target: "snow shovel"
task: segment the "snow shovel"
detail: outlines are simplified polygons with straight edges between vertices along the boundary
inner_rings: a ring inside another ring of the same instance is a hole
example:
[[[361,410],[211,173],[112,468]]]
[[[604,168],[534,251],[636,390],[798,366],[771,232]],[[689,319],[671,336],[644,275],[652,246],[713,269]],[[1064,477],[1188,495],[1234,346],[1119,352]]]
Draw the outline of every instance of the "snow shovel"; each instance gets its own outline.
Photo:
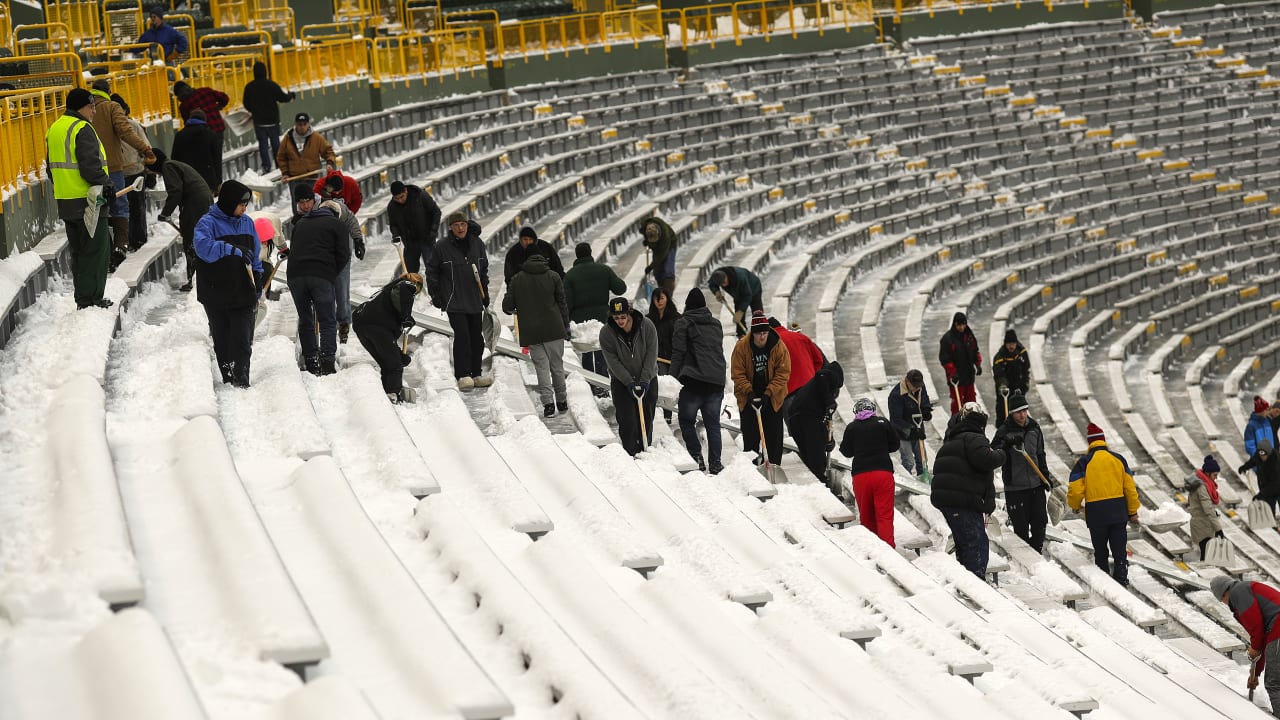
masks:
[[[1025,459],[1047,490],[1051,491],[1054,488],[1047,478],[1023,447],[1019,446],[1017,450]]]
[[[1010,393],[1007,386],[1000,386],[999,393],[1001,397],[1003,413],[1002,417],[1008,417],[1009,411],[1008,398]]]
[[[927,457],[927,450],[923,438],[923,432],[924,422],[922,414],[913,414],[912,418],[913,426],[917,429],[921,431],[921,438],[916,441],[918,446],[921,466],[918,475],[921,481],[927,484],[931,484],[932,480],[932,476],[928,468]]]
[[[286,184],[298,180],[318,175],[320,172],[320,168],[312,171],[294,176],[285,177],[282,173],[279,183]]]
[[[643,277],[642,288],[645,300],[649,301],[654,290],[654,284],[652,280],[652,273],[646,272]],[[650,266],[650,250],[646,247],[645,256],[646,267]]]
[[[1237,564],[1233,547],[1225,538],[1215,537],[1210,539],[1206,545],[1205,556],[1205,563],[1226,568],[1233,567]]]
[[[91,236],[95,232],[100,215],[101,208],[107,206],[110,201],[104,200],[100,186],[90,186],[86,196],[87,204],[83,217],[87,231]],[[144,185],[144,176],[139,176],[133,183],[124,187],[114,195],[117,199],[133,191],[141,190]]]
[[[763,425],[762,413],[763,399],[753,398],[752,403],[756,416],[760,442],[760,449],[763,460],[763,464],[759,468],[761,472],[772,485],[781,482],[786,482],[785,474],[769,460],[768,448]]]
[[[963,407],[963,405],[958,387],[959,383],[957,379],[951,377],[948,381],[951,387],[955,405],[957,409],[957,414]]]
[[[485,345],[490,351],[494,351],[498,332],[498,324],[493,310],[486,305],[482,309],[482,335]],[[482,302],[487,302],[487,293],[481,281],[477,266],[472,262],[471,267],[474,278],[481,295]]]
[[[1259,499],[1250,503],[1247,509],[1247,523],[1251,529],[1256,530],[1267,528],[1274,528],[1276,525],[1276,520],[1274,512],[1269,504],[1264,500]]]
[[[1257,666],[1258,660],[1262,658],[1262,654],[1250,662],[1250,672],[1247,686],[1248,688],[1248,700],[1252,702],[1258,679],[1258,673]]]
[[[644,392],[636,392],[633,387],[632,394],[636,400],[638,412],[638,416],[642,442],[642,451],[649,446],[648,434],[643,403]]]
[[[408,273],[401,242],[401,236],[396,235],[392,237],[393,246],[397,249],[401,265],[402,271],[406,276]],[[407,331],[402,334],[402,353],[407,353],[408,332]]]
[[[266,306],[265,301],[267,290],[270,286],[277,272],[286,260],[278,259],[270,274],[267,277],[263,285],[264,298],[259,300],[256,310],[255,317],[255,326],[261,324],[265,318],[266,314]]]
[[[1047,510],[1050,521],[1053,525],[1058,526],[1061,522],[1066,512],[1067,507],[1066,500],[1066,490],[1062,486],[1058,486],[1051,491],[1047,503]]]

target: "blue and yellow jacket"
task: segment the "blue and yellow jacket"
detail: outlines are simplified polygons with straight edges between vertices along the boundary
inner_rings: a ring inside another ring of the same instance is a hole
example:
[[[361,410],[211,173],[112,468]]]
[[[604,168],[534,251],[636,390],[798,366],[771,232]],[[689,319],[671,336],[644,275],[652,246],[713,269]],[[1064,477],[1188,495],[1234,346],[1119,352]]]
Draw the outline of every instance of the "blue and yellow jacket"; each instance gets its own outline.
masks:
[[[1108,449],[1104,440],[1090,442],[1088,454],[1078,460],[1070,474],[1067,502],[1071,509],[1080,510],[1082,502],[1087,506],[1086,521],[1091,527],[1126,522],[1129,517],[1137,514],[1140,503],[1132,475],[1124,458]]]

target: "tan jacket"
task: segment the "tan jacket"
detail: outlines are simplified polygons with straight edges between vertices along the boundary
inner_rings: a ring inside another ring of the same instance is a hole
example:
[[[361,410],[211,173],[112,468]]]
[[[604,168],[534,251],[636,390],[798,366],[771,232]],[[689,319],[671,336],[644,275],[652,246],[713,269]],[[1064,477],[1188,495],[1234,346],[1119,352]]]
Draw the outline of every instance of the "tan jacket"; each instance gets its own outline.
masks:
[[[139,152],[130,145],[121,144],[122,168],[126,177],[141,175],[144,171],[144,160]],[[133,131],[145,140],[148,140],[143,127],[136,119],[129,117],[128,121]]]
[[[144,138],[139,136],[130,125],[129,119],[119,104],[103,96],[100,91],[93,90],[95,112],[92,124],[106,150],[108,171],[123,171],[124,164],[121,151],[122,142],[131,146],[141,154],[148,152],[151,147]]]
[[[787,395],[786,389],[791,370],[790,356],[786,346],[771,330],[775,343],[769,355],[766,371],[768,382],[765,392],[771,403],[774,411],[779,411]],[[731,376],[734,388],[734,393],[739,409],[744,410],[753,393],[752,376],[752,351],[749,347],[753,337],[749,334],[738,340],[731,354]]]
[[[282,137],[276,159],[278,165],[284,178],[293,178],[319,171],[323,161],[336,169],[336,155],[330,143],[317,131],[313,130],[306,139],[301,153],[298,152],[294,139],[294,134],[292,128]]]

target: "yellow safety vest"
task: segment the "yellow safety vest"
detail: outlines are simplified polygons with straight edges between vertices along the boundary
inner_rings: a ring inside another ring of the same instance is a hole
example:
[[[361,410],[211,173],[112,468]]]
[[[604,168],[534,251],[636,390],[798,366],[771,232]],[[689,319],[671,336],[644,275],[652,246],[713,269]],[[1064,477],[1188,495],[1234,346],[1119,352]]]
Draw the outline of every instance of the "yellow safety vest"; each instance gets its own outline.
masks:
[[[76,161],[76,136],[83,124],[87,124],[92,130],[92,125],[82,117],[64,114],[50,127],[46,135],[46,140],[48,163],[47,172],[53,182],[55,198],[61,200],[84,199],[87,195],[90,185],[84,178]],[[107,165],[105,148],[99,139],[98,144],[104,172]]]

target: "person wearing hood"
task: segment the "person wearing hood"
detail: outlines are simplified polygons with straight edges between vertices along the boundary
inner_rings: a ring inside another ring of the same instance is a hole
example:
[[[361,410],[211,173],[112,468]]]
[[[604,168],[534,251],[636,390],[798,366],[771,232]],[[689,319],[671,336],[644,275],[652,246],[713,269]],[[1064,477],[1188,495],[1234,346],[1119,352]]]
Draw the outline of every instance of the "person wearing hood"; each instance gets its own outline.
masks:
[[[844,383],[843,370],[837,362],[831,362],[819,371],[802,387],[789,395],[783,410],[787,430],[797,446],[800,459],[818,480],[826,484],[828,479],[829,454],[835,445],[831,425],[836,409],[836,400]],[[795,355],[791,353],[794,373]]]
[[[925,429],[932,418],[932,408],[928,392],[924,385],[924,375],[919,369],[910,369],[898,384],[891,389],[887,398],[889,421],[899,437],[899,458],[904,469],[918,477],[923,476],[927,469],[921,455],[920,444],[926,438]]]
[[[217,169],[217,181],[222,182],[222,165],[225,125],[221,112],[229,104],[229,98],[225,93],[210,87],[193,88],[183,81],[174,83],[173,89],[174,95],[180,100],[179,113],[184,122],[188,120],[192,112],[199,110],[203,111],[208,128],[212,131],[217,141],[215,146],[216,158],[214,165]],[[216,191],[216,184],[211,186]]]
[[[1223,537],[1220,520],[1216,509],[1220,501],[1217,481],[1221,468],[1213,455],[1207,455],[1204,459],[1202,465],[1188,481],[1184,489],[1188,498],[1188,508],[1190,515],[1190,533],[1192,544],[1199,546],[1201,562],[1205,560],[1207,544],[1213,537]]]
[[[1270,420],[1270,406],[1261,396],[1253,396],[1253,411],[1248,420],[1243,435],[1243,441],[1246,454],[1253,456],[1262,440],[1267,440],[1274,449],[1276,445],[1276,438]]]
[[[544,418],[568,411],[565,375],[563,364],[565,329],[568,324],[568,313],[561,277],[551,270],[550,263],[542,255],[534,253],[525,261],[521,270],[508,283],[502,302],[502,310],[508,314],[518,313],[523,320],[520,327],[520,341],[527,347],[538,378],[537,390],[543,406]]]
[[[327,139],[312,127],[310,115],[304,112],[296,114],[294,126],[282,137],[276,156],[276,162],[281,172],[281,182],[286,183],[318,173],[324,164],[332,170],[337,169],[337,159],[335,151]],[[311,182],[307,182],[307,188],[312,188]]]
[[[274,159],[279,149],[280,141],[280,115],[279,104],[290,102],[295,98],[294,93],[283,90],[278,84],[269,78],[267,65],[261,61],[256,61],[253,66],[254,79],[247,83],[243,91],[242,100],[243,107],[251,114],[260,155],[262,173],[267,174],[274,166]]]
[[[212,191],[216,191],[221,181],[221,169],[219,165],[218,141],[215,135],[208,127],[204,112],[197,109],[190,114],[183,128],[175,133],[171,152],[172,160],[184,163],[196,169]]]
[[[790,353],[769,324],[763,312],[755,312],[751,319],[750,334],[738,340],[731,354],[731,373],[736,401],[740,412],[741,434],[745,451],[758,453],[762,465],[765,458],[760,451],[760,425],[763,425],[765,443],[770,464],[778,465],[783,453],[783,416],[781,411],[791,370]]]
[[[336,372],[335,360],[337,351],[337,279],[339,271],[350,262],[350,243],[347,229],[330,208],[318,206],[315,195],[308,189],[297,188],[294,198],[297,213],[287,255],[289,263],[289,290],[297,309],[299,338],[306,370],[315,375],[328,375]]]
[[[1006,407],[1013,391],[1017,391],[1025,397],[1029,390],[1030,370],[1029,356],[1025,347],[1020,343],[1014,330],[1010,328],[1005,333],[1004,342],[994,355],[992,369],[997,397],[996,418],[996,426],[1000,427],[1004,422],[1007,413],[1012,411]]]
[[[393,404],[404,403],[403,370],[411,361],[410,355],[404,352],[398,340],[403,333],[414,326],[412,315],[414,298],[423,290],[423,280],[420,274],[408,273],[400,276],[385,286],[353,312],[353,326],[358,340],[379,366],[383,390]]]
[[[959,417],[949,429],[935,458],[930,499],[932,505],[941,511],[952,532],[957,560],[984,582],[989,558],[989,544],[983,516],[995,512],[994,470],[1005,464],[1006,452],[992,448],[985,435],[988,416],[984,408],[974,400],[962,406]]]
[[[590,243],[580,242],[575,246],[575,261],[564,277],[564,285],[570,321],[575,324],[594,320],[605,324],[608,320],[608,305],[611,296],[623,296],[627,290],[627,285],[608,265],[594,260]],[[583,369],[608,377],[608,368],[602,353],[598,350],[585,353],[580,356]],[[597,396],[603,396],[599,389],[592,386]]]
[[[673,295],[675,288],[675,264],[677,240],[676,234],[669,224],[657,217],[650,217],[642,220],[639,224],[643,245],[648,255],[648,265],[643,269],[646,275],[652,273],[657,284],[667,291],[669,295]]]
[[[699,470],[715,475],[722,471],[722,440],[720,426],[720,411],[723,403],[726,363],[722,348],[723,331],[719,321],[711,314],[702,291],[695,287],[690,290],[685,300],[685,312],[675,322],[672,333],[669,373],[682,384],[677,400],[677,415],[681,434],[687,450],[698,464]],[[696,423],[700,413],[707,438],[707,458],[704,464]]]
[[[155,156],[145,137],[135,132],[122,106],[110,98],[108,82],[104,79],[94,80],[90,93],[94,99],[95,110],[92,121],[95,130],[106,152],[108,173],[117,195],[109,205],[110,224],[113,238],[113,249],[111,257],[111,270],[123,262],[129,249],[130,207],[127,195],[120,193],[125,186],[124,155],[121,149],[127,145],[148,161],[154,160]]]
[[[1280,717],[1280,641],[1280,622],[1276,621],[1280,613],[1280,591],[1266,583],[1240,581],[1225,575],[1218,575],[1211,580],[1210,590],[1214,597],[1228,606],[1233,615],[1249,636],[1248,658],[1256,665],[1246,687],[1251,690],[1257,686],[1257,682],[1260,677],[1270,700],[1273,715]]]
[[[418,186],[395,180],[390,185],[391,198],[386,207],[386,216],[391,235],[403,244],[404,260],[408,272],[415,273],[428,262],[437,241],[442,212],[430,193]]]
[[[879,415],[875,401],[864,396],[854,403],[855,420],[847,425],[839,449],[842,455],[851,459],[852,486],[861,524],[891,547],[896,547],[893,525],[895,484],[891,454],[898,446],[898,437],[888,420]]]
[[[1047,464],[1043,432],[1036,420],[1029,415],[1029,405],[1021,391],[1015,390],[1008,396],[1009,416],[997,429],[991,443],[992,448],[1006,451],[1006,458],[1002,467],[1002,473],[1007,513],[1015,534],[1037,552],[1042,552],[1048,520],[1047,499],[1050,488],[1040,477],[1051,480]]]
[[[333,170],[316,180],[313,186],[313,191],[323,200],[341,200],[352,213],[358,213],[363,203],[363,194],[356,179],[337,170]]]
[[[1084,504],[1086,523],[1089,529],[1094,552],[1095,564],[1123,586],[1128,586],[1127,536],[1125,522],[1139,525],[1138,512],[1140,504],[1135,484],[1126,459],[1108,448],[1103,430],[1094,423],[1088,423],[1086,430],[1088,453],[1077,461],[1070,474],[1067,503],[1073,511],[1079,512]],[[1108,567],[1108,552],[1114,561],[1114,567]]]
[[[492,385],[492,378],[482,374],[481,364],[484,348],[481,315],[491,302],[487,293],[489,265],[483,242],[480,237],[482,227],[458,211],[448,217],[449,236],[437,243],[425,267],[424,278],[433,305],[446,313],[453,332],[453,363],[458,389],[463,390]]]
[[[260,243],[253,221],[246,213],[253,193],[238,181],[230,180],[223,184],[216,202],[195,225],[193,243],[197,261],[196,278],[197,297],[207,315],[217,363],[224,382],[243,388],[249,387],[255,312],[263,281],[263,268],[260,258]]]
[[[166,62],[173,63],[177,61],[180,55],[188,53],[189,45],[185,35],[164,20],[165,9],[163,5],[155,5],[148,11],[148,28],[138,37],[138,44],[156,44],[160,46]]]
[[[647,317],[653,322],[658,333],[658,375],[668,375],[671,361],[674,327],[681,315],[674,301],[664,288],[658,287],[652,291]],[[664,418],[670,424],[672,417],[672,411],[664,410]]]
[[[175,210],[179,212],[178,227],[186,260],[187,283],[178,289],[185,293],[192,290],[192,280],[198,265],[194,244],[195,225],[213,203],[213,194],[207,183],[196,169],[186,163],[168,159],[161,151],[155,150],[156,161],[147,166],[147,171],[164,179],[166,194],[165,203],[160,212],[158,221],[169,223]]]
[[[657,401],[657,332],[652,322],[632,307],[625,298],[613,298],[609,304],[609,320],[600,331],[599,342],[611,375],[611,390],[619,436],[625,451],[632,456],[639,454],[652,439],[653,424]],[[640,420],[642,415],[644,419],[643,431]]]
[[[950,391],[951,399],[951,412],[953,416],[959,414],[963,404],[976,400],[975,376],[981,374],[982,358],[975,335],[968,325],[966,313],[955,312],[951,328],[940,338],[939,361],[943,368],[948,382],[954,389]]]
[[[746,268],[734,266],[725,266],[717,269],[711,273],[708,284],[712,292],[720,303],[725,303],[725,291],[733,299],[734,311],[733,318],[736,336],[740,338],[747,334],[747,313],[763,312],[762,295],[762,285],[759,277]]]
[[[565,272],[557,251],[550,243],[538,237],[535,230],[529,226],[525,226],[520,229],[517,242],[507,252],[504,263],[504,283],[509,284],[516,274],[522,270],[525,262],[535,254],[542,256],[550,269],[563,281]]]
[[[1252,469],[1256,470],[1258,477],[1258,491],[1252,499],[1266,501],[1274,513],[1280,496],[1280,460],[1275,452],[1272,443],[1268,440],[1264,439],[1258,442],[1256,450],[1244,464],[1237,469],[1237,474],[1242,475]]]

